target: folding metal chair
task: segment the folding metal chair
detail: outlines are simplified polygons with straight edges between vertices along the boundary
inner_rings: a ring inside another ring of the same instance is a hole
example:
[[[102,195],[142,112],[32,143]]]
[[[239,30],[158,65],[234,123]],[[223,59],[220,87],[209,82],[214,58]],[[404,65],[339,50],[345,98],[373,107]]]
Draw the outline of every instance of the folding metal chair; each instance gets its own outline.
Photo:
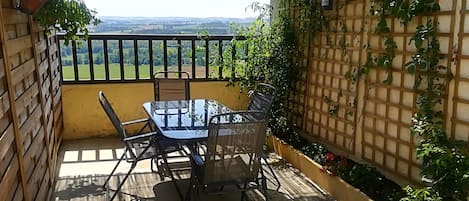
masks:
[[[166,154],[172,151],[174,151],[167,147],[179,146],[177,144],[161,140],[156,138],[158,132],[143,132],[148,125],[148,119],[141,119],[122,123],[116,114],[114,110],[102,91],[100,91],[98,95],[99,102],[116,130],[125,146],[124,148],[124,152],[106,180],[103,187],[106,190],[107,200],[113,200],[121,190],[122,186],[136,166],[139,161],[157,157],[162,157],[166,162]],[[119,165],[124,160],[132,165],[119,184],[113,195],[109,198],[108,192],[109,188],[109,181]],[[134,135],[128,135],[125,126],[140,123],[145,125]],[[183,197],[177,185],[176,186],[177,190],[181,197]],[[174,178],[171,173],[172,180],[174,180]]]
[[[267,123],[263,118],[256,118],[264,112],[258,111],[241,111],[216,115],[210,118],[208,129],[208,139],[205,145],[205,155],[198,155],[198,151],[192,150],[190,156],[193,168],[191,173],[190,186],[186,195],[186,200],[190,200],[194,189],[204,188],[207,186],[217,185],[215,186],[235,185],[242,193],[241,200],[244,200],[246,191],[252,188],[261,188],[262,192],[268,201],[266,181],[260,161],[263,154],[263,145],[265,142],[265,135]],[[262,176],[262,185],[259,184],[259,172]],[[252,183],[257,185],[249,185]]]
[[[155,101],[161,101],[184,100],[189,100],[190,96],[190,77],[187,72],[167,71],[161,71],[163,72],[158,72],[153,75],[154,91],[154,95]],[[151,169],[155,172],[153,168],[153,164],[155,163],[159,169],[160,165],[159,161],[162,158],[154,158],[151,165]],[[174,151],[179,151],[180,154],[185,154],[181,147],[173,147]],[[164,181],[164,176],[162,171],[159,171],[161,177]],[[171,170],[165,171],[167,172]]]
[[[275,97],[275,90],[276,90],[272,85],[264,83],[259,83],[254,90],[252,90],[248,93],[250,98],[247,110],[253,110],[262,111],[264,112],[262,117],[266,119],[267,121],[269,114],[274,99]],[[278,178],[270,165],[267,161],[267,157],[264,153],[262,157],[265,163],[268,168],[271,175],[274,179],[277,187],[276,190],[279,190],[281,186],[280,182]]]

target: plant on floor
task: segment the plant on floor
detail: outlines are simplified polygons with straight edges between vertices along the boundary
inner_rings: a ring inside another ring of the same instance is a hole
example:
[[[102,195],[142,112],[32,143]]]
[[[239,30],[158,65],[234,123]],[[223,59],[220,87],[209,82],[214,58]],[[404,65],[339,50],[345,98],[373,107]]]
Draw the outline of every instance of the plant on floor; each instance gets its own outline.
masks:
[[[66,45],[68,45],[70,41],[74,41],[82,38],[80,35],[82,34],[85,39],[88,37],[88,25],[93,25],[95,26],[101,22],[96,16],[96,11],[89,9],[83,1],[79,0],[50,0],[35,14],[35,18],[39,21],[39,23],[42,27],[47,28],[51,27],[60,32],[65,32],[64,40]]]

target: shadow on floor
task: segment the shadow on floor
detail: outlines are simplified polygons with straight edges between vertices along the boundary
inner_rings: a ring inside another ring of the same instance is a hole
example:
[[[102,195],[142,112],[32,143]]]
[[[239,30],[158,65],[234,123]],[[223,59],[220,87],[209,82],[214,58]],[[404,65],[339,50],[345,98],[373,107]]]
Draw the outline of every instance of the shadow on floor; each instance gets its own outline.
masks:
[[[198,197],[195,192],[192,193],[191,200],[210,201],[237,201],[241,200],[241,192],[236,190],[234,187],[226,187],[223,192],[215,192],[212,190],[208,190],[206,191],[200,190]],[[293,197],[283,192],[268,189],[268,194],[269,200],[278,201],[324,201],[328,199],[323,196],[319,195],[305,195],[297,197]],[[178,195],[175,189],[173,182],[168,181],[156,184],[153,189],[155,194],[155,200],[162,201],[173,200],[177,201]],[[246,193],[247,195],[247,201],[263,201],[265,200],[264,196],[257,190],[251,190]],[[178,185],[179,185],[183,194],[187,193],[189,182],[187,178],[186,180],[178,181]]]
[[[114,166],[117,162],[117,157],[121,151],[121,145],[119,141],[114,139],[92,139],[94,140],[70,141],[64,144],[60,151],[58,163],[58,174],[53,201],[99,201],[106,200],[106,191],[101,187]],[[268,186],[269,190],[268,194],[271,201],[329,201],[333,200],[300,172],[289,165],[279,158],[274,154],[270,154],[268,161],[272,166],[281,183],[281,187],[279,191],[275,191],[276,187],[275,182],[269,174],[267,174],[269,179]],[[150,171],[150,161],[141,161],[129,178],[124,184],[115,201],[135,201],[139,200],[178,201],[179,197],[172,182],[167,177],[164,182],[157,174]],[[223,194],[205,193],[201,193],[199,201],[239,201],[241,193],[232,191]],[[179,183],[182,189],[183,194],[187,192],[189,172],[186,167],[183,168],[179,167],[182,171],[175,171],[176,178],[180,179]],[[127,172],[129,164],[124,165],[118,169],[118,175],[112,177],[110,181],[110,188],[115,190],[124,177],[121,173]],[[258,201],[265,200],[263,195],[257,190],[252,190],[247,192],[249,201]],[[224,191],[229,191],[228,186]]]

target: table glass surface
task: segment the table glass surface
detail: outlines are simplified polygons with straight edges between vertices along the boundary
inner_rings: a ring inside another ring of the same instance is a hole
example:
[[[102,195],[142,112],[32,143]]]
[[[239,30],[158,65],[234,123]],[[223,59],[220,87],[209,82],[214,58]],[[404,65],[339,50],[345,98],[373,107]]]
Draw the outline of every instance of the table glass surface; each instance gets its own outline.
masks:
[[[143,106],[146,112],[164,136],[171,139],[182,140],[194,140],[203,139],[208,137],[208,122],[212,116],[223,113],[231,112],[232,110],[217,101],[209,99],[194,99],[192,100],[164,101],[156,101],[144,103]]]

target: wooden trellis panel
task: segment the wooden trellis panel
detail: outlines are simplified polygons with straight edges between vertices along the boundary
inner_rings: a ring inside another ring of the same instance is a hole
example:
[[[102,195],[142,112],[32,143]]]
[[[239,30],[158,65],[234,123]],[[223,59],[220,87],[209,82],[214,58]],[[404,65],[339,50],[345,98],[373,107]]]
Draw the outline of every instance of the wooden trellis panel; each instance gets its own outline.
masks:
[[[304,31],[303,27],[307,22],[302,20],[309,15],[308,11],[302,10],[303,5],[304,1],[300,0],[281,0],[280,2],[279,9],[288,11],[288,18],[292,19],[292,25],[296,31],[297,43],[297,47],[299,54],[300,54],[298,58],[294,58],[294,62],[299,64],[303,69],[307,69],[309,60],[308,61],[309,50],[310,42],[309,44],[310,37],[310,33]],[[304,122],[303,119],[305,109],[304,106],[306,86],[306,74],[303,74],[303,77],[299,81],[296,86],[295,91],[290,91],[289,98],[285,103],[288,107],[287,113],[287,117],[291,123],[298,128],[301,128]]]
[[[459,140],[469,141],[469,80],[469,11],[469,3],[466,1],[462,1],[460,22],[458,48],[457,61],[455,73],[455,79],[453,102],[453,113],[451,121],[452,122],[451,127],[452,138]]]
[[[2,1],[2,6],[0,10],[0,32],[1,38],[0,45],[2,49],[0,69],[0,150],[0,200],[49,200],[52,194],[56,168],[56,162],[62,124],[61,106],[60,79],[58,71],[59,57],[54,35],[48,35],[33,21],[32,17],[12,8],[11,1]]]
[[[415,46],[409,42],[418,25],[426,22],[427,17],[419,17],[411,22],[406,26],[401,26],[399,19],[388,19],[388,24],[391,29],[391,33],[385,35],[392,37],[397,44],[396,56],[393,63],[391,72],[389,72],[382,68],[376,67],[371,70],[366,82],[365,93],[362,128],[363,132],[362,145],[362,158],[375,166],[387,171],[402,179],[409,180],[416,182],[420,181],[420,162],[416,160],[415,146],[418,141],[410,135],[409,129],[412,115],[416,112],[416,102],[418,95],[414,88],[414,75],[410,75],[406,70],[405,65],[415,53]],[[427,16],[439,22],[438,26],[439,32],[438,36],[441,44],[441,52],[445,55],[445,59],[441,60],[441,65],[451,67],[452,49],[456,5],[456,1],[441,1],[442,11],[436,13],[432,16]],[[368,36],[369,52],[376,54],[384,51],[384,35],[374,34],[374,27],[376,27],[377,19],[373,17],[370,17]],[[393,80],[389,85],[382,82],[386,79],[389,73],[392,73]],[[446,114],[446,100],[441,107]]]
[[[334,11],[326,11],[325,14],[329,17],[330,23],[330,31],[325,31],[315,34],[312,39],[312,47],[310,47],[307,92],[304,130],[318,139],[339,149],[348,153],[353,154],[355,150],[355,143],[357,103],[357,84],[352,82],[346,78],[346,74],[354,69],[359,67],[361,62],[361,52],[363,40],[363,30],[364,26],[363,22],[365,10],[365,5],[364,1],[352,1],[345,3],[345,1],[339,1],[335,5]]]
[[[305,32],[303,27],[309,23],[305,20],[310,14],[306,11],[300,9],[302,2],[300,1],[295,1],[295,6],[293,10],[292,16],[294,19],[294,26],[297,32],[297,47],[299,54],[299,58],[296,58],[295,62],[303,69],[307,69],[309,60],[308,61],[311,33]],[[304,122],[303,118],[305,110],[304,106],[305,96],[304,96],[306,89],[306,74],[303,74],[301,78],[297,84],[295,93],[291,94],[292,96],[289,111],[291,111],[288,118],[292,121],[297,128],[301,128]]]
[[[401,25],[400,20],[388,18],[387,22],[391,30],[389,34],[375,34],[377,18],[369,14],[371,0],[356,0],[350,1],[336,0],[332,11],[323,11],[329,20],[330,29],[313,35],[300,31],[304,23],[308,23],[309,16],[303,14],[302,0],[289,0],[280,9],[288,9],[290,18],[300,30],[297,34],[299,55],[298,64],[307,66],[306,82],[300,82],[294,107],[289,110],[304,113],[302,117],[290,115],[289,119],[302,127],[308,137],[312,137],[334,150],[373,165],[391,178],[400,183],[415,183],[420,181],[420,162],[416,158],[415,148],[418,139],[411,136],[409,130],[412,115],[416,112],[416,102],[418,94],[414,87],[415,75],[410,75],[404,66],[416,52],[414,45],[410,40],[418,25],[426,23],[426,20],[431,18],[438,27],[438,37],[444,58],[439,65],[455,70],[455,84],[449,86],[443,102],[439,107],[445,115],[447,129],[455,139],[469,140],[469,116],[464,113],[469,107],[469,97],[462,92],[469,90],[469,71],[461,67],[469,64],[469,29],[468,22],[469,4],[465,1],[440,0],[441,10],[430,16],[418,17],[406,26]],[[390,70],[374,66],[364,80],[360,80],[356,83],[349,80],[347,72],[353,72],[365,63],[369,52],[375,55],[385,52],[384,36],[391,36],[397,44],[396,56]],[[454,56],[453,45],[458,38],[457,29],[460,23],[458,64],[455,68],[452,61]],[[393,78],[389,84],[383,83],[389,72]],[[460,19],[458,11],[462,6]],[[305,107],[298,107],[302,102]]]

